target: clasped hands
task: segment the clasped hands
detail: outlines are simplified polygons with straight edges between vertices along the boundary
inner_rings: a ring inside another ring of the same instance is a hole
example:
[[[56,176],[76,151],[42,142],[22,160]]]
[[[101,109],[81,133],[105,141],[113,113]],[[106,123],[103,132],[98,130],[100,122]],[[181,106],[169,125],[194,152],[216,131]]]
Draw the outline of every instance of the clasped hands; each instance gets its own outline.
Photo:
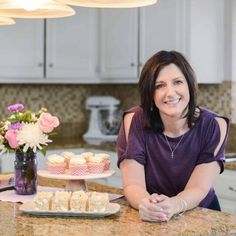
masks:
[[[145,198],[144,198],[139,205],[139,213],[142,220],[146,221],[161,222],[165,221],[169,221],[171,218],[176,212],[175,205],[175,201],[171,198],[164,195],[159,195],[155,193]]]

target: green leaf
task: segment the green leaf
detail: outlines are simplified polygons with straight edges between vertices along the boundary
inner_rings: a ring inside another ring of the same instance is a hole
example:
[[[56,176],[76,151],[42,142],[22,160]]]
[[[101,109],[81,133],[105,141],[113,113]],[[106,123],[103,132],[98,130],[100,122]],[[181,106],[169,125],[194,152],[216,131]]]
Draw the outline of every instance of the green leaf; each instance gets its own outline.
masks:
[[[45,156],[46,154],[46,149],[44,148],[43,147],[40,151],[42,154],[43,155]]]

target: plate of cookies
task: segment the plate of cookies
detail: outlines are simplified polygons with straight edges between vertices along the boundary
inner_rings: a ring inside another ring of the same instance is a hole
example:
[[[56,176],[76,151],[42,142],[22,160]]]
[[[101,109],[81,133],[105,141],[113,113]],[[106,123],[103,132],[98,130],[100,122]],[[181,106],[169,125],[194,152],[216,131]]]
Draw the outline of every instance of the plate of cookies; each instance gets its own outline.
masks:
[[[42,192],[38,192],[34,197],[33,201],[26,202],[20,206],[20,212],[32,215],[53,216],[92,217],[103,217],[111,215],[116,214],[120,211],[120,205],[116,203],[109,202],[108,193],[95,192],[95,191],[86,192],[82,190],[71,192],[70,191]]]

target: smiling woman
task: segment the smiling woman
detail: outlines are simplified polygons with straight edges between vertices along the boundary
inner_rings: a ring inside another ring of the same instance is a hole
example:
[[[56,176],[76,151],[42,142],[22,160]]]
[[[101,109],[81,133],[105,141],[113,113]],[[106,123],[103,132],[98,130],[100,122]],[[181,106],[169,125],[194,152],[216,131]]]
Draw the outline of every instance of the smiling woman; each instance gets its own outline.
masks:
[[[197,92],[197,85],[194,71],[183,55],[175,51],[160,51],[151,57],[144,66],[139,81],[139,88],[141,100],[141,106],[134,107],[125,112],[117,142],[119,159],[118,163],[122,174],[124,192],[128,200],[133,207],[139,209],[140,216],[143,220],[154,221],[168,221],[175,215],[198,206],[220,210],[219,204],[212,185],[218,174],[223,172],[225,159],[224,154],[228,129],[229,119],[197,106],[196,102]]]

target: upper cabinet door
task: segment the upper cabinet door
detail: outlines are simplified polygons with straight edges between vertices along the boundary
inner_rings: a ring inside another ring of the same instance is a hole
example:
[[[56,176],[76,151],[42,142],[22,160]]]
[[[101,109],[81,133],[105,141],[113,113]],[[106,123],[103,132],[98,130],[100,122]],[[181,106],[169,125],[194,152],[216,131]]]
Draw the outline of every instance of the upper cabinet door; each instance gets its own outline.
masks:
[[[36,78],[43,77],[43,20],[17,20],[17,24],[10,26],[1,26],[0,29],[0,81],[5,83],[15,81],[17,77],[17,81],[28,79],[28,81],[32,81]]]
[[[189,40],[187,49],[187,53],[194,70],[195,70],[199,83],[220,83],[223,79],[223,65],[224,51],[223,53],[224,45],[224,0],[192,0],[187,2],[186,17],[186,21],[191,23],[187,25],[186,29]]]
[[[137,9],[102,9],[101,12],[101,51],[101,57],[100,70],[101,76],[103,81],[107,81],[112,83],[117,82],[128,83],[133,81],[137,82],[137,73],[138,51],[138,18]]]
[[[181,31],[182,18],[180,13],[181,7],[179,7],[180,1],[176,0],[177,1],[169,0],[159,1],[156,4],[148,7],[140,8],[140,66],[141,68],[144,64],[152,55],[161,50],[176,50],[181,48],[180,29]]]
[[[74,8],[76,11],[76,15],[64,18],[47,20],[47,24],[46,51],[47,55],[46,60],[46,76],[50,82],[50,80],[55,81],[55,80],[64,81],[64,83],[73,81],[82,82],[91,82],[97,79],[97,65],[98,61],[97,48],[97,33],[98,27],[97,10],[90,8]]]

